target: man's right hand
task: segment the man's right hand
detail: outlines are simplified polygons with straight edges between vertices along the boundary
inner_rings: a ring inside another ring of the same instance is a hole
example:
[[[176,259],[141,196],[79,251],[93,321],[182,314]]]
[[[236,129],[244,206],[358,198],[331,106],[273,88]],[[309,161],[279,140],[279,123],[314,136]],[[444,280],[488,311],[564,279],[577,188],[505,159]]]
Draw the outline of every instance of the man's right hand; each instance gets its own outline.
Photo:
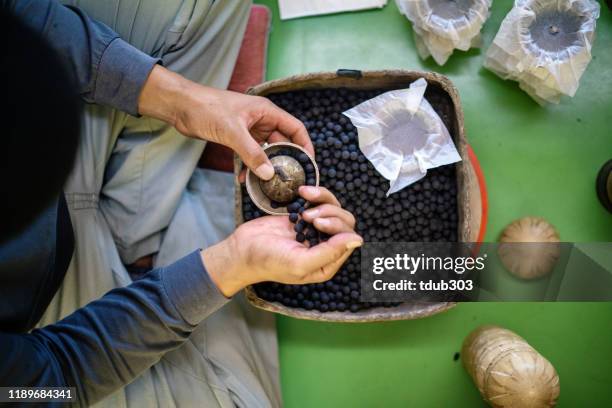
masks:
[[[331,279],[354,250],[363,244],[363,239],[354,232],[355,219],[350,213],[342,209],[330,191],[322,187],[300,187],[300,195],[316,206],[312,207],[303,214],[305,220],[315,225],[320,231],[330,235],[330,239],[310,248],[304,243],[296,242],[293,226],[286,216],[267,216],[253,220],[242,225],[227,239],[202,251],[202,260],[211,278],[225,296],[230,297],[248,285],[265,281],[271,281],[289,284],[301,284],[321,282]]]
[[[189,80],[160,66],[155,66],[151,72],[139,97],[139,113],[159,119],[171,124],[183,135],[222,144],[235,151],[246,165],[260,178],[268,180],[274,176],[274,170],[260,143],[292,142],[299,145],[314,155],[314,149],[307,131],[302,122],[277,106],[266,98],[206,87]]]

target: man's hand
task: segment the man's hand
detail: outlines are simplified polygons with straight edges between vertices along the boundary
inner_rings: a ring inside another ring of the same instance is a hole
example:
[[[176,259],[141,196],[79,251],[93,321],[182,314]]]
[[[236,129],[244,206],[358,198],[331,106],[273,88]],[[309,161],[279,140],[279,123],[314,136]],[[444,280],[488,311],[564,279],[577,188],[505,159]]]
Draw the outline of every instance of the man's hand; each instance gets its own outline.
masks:
[[[354,249],[362,245],[363,239],[354,232],[355,219],[350,213],[342,209],[333,195],[326,188],[302,186],[299,194],[307,200],[318,205],[304,212],[304,220],[313,223],[321,231],[331,235],[330,239],[310,248],[304,243],[296,242],[293,226],[286,216],[267,216],[253,220],[242,225],[228,238],[220,243],[202,251],[202,258],[210,276],[223,294],[229,297],[248,285],[265,281],[271,281],[289,284],[300,284],[322,282],[331,279],[350,255]]]
[[[156,66],[152,71],[141,93],[139,100],[139,113],[159,119],[171,124],[183,135],[215,142],[225,145],[236,151],[246,165],[261,178],[267,180],[273,177],[275,171],[260,145],[263,141],[271,142],[288,141],[298,144],[314,155],[314,150],[308,134],[301,121],[279,108],[266,98],[246,95],[202,86],[186,79],[160,66]]]

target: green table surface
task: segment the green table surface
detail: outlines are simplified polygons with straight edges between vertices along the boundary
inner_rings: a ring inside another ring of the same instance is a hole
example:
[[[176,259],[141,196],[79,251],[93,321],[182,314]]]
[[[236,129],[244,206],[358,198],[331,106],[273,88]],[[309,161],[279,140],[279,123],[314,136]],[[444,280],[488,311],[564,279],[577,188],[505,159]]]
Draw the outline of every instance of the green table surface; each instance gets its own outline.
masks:
[[[410,69],[436,71],[449,77],[459,90],[465,117],[467,137],[479,158],[486,179],[489,196],[489,219],[486,241],[495,241],[506,224],[517,218],[528,215],[543,216],[555,225],[564,241],[612,241],[612,217],[598,202],[594,188],[596,175],[601,165],[612,156],[612,17],[603,2],[593,49],[593,59],[582,79],[576,97],[543,108],[530,99],[514,82],[504,81],[482,68],[484,51],[455,52],[445,66],[439,67],[432,60],[422,61],[416,53],[411,26],[392,0],[384,9],[280,21],[276,0],[256,1],[269,6],[273,14],[267,69],[267,80],[297,74],[342,68],[367,69]],[[516,331],[552,362],[560,375],[561,386],[560,407],[612,407],[612,303],[481,303],[459,305],[451,311],[421,320],[370,324],[333,324],[303,321],[282,317],[278,319],[283,397],[286,407],[470,407],[484,405],[477,390],[459,362],[453,359],[467,333],[481,324],[498,324]],[[484,49],[490,44],[502,20],[513,4],[507,0],[495,0],[490,17],[483,29]]]

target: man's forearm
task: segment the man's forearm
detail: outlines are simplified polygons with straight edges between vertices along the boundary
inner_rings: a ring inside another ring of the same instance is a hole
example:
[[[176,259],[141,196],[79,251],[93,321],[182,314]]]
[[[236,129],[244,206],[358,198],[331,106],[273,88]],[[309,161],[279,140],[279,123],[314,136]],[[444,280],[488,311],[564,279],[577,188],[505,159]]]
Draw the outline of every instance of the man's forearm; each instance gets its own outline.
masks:
[[[189,92],[190,81],[179,75],[159,65],[152,69],[143,87],[138,100],[138,106],[139,114],[162,120],[172,125],[176,125],[176,119],[177,112],[184,100],[188,96]]]
[[[138,375],[155,363],[167,352],[178,347],[186,340],[197,324],[226,303],[227,299],[219,291],[203,266],[199,252],[195,252],[168,267],[152,271],[142,279],[126,287],[113,290],[101,298],[80,309],[57,323],[24,335],[0,334],[0,358],[3,362],[0,372],[0,385],[5,386],[63,386],[76,386],[80,403],[86,405],[94,403],[135,379]]]

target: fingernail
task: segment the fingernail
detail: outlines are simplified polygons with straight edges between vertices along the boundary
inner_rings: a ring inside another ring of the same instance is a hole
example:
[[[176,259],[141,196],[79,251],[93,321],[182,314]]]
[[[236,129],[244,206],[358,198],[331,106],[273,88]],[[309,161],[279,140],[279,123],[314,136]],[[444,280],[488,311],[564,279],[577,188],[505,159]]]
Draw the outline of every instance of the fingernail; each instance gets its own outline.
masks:
[[[302,186],[301,188],[303,193],[305,193],[314,197],[318,196],[319,194],[319,190],[317,187],[307,186]]]
[[[352,241],[346,244],[346,246],[347,249],[354,249],[362,246],[363,244],[363,242],[361,241]]]
[[[325,227],[330,225],[330,221],[327,219],[321,218],[317,218],[316,220],[315,218],[315,223],[319,225],[320,226]]]
[[[304,215],[307,215],[308,217],[315,218],[319,215],[320,211],[319,209],[311,209],[306,211],[305,211]]]
[[[264,180],[270,180],[274,175],[274,169],[272,165],[268,163],[265,163],[261,165],[255,170],[256,175],[260,178]]]

